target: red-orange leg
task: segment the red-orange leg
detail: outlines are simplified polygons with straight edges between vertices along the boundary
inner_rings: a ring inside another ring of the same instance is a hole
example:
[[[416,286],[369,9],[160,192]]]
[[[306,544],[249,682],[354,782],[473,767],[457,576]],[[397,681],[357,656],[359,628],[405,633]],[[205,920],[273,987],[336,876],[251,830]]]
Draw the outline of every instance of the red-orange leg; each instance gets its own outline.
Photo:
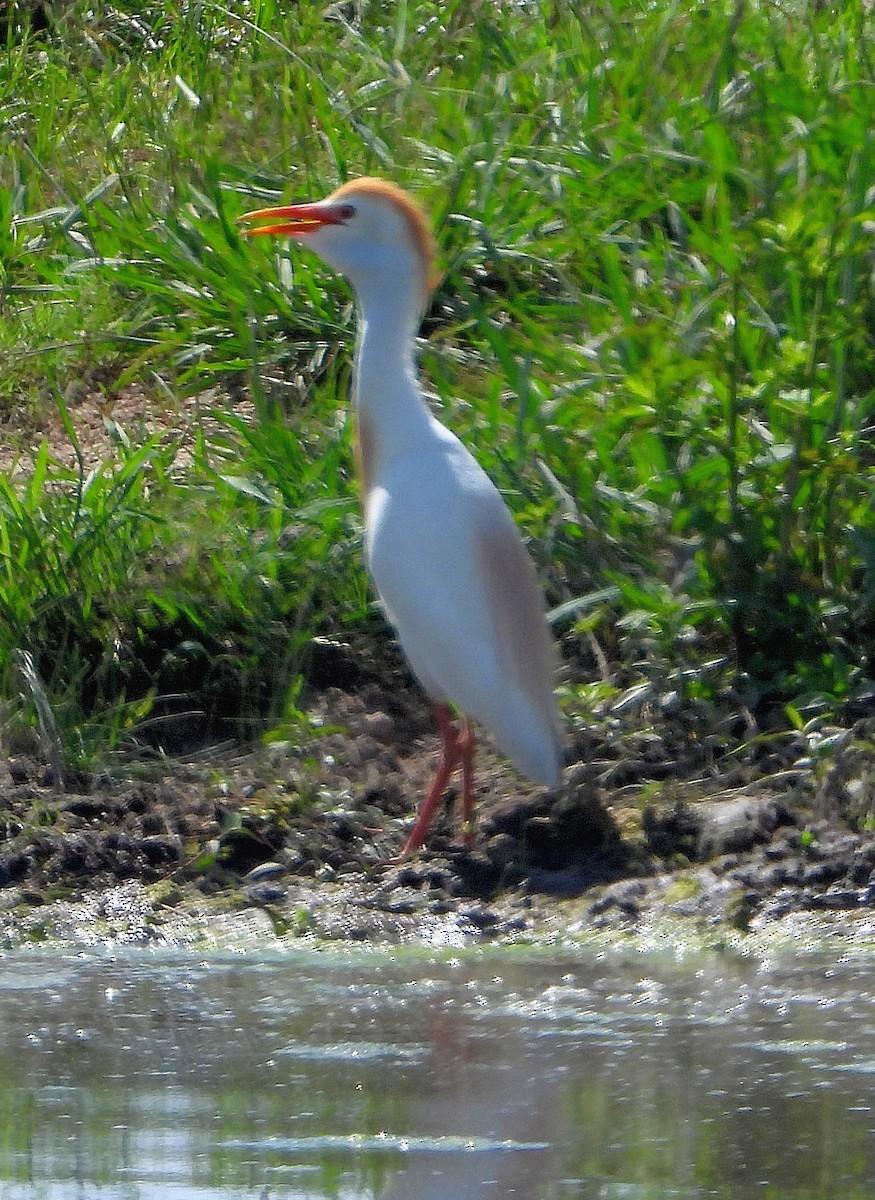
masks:
[[[464,845],[470,846],[474,839],[474,761],[476,742],[473,726],[469,720],[465,720],[462,729],[457,736],[457,745],[461,759],[463,788],[462,793],[462,817],[461,828]]]
[[[474,763],[475,738],[471,722],[465,721],[460,731],[453,722],[451,710],[444,705],[435,706],[435,717],[441,739],[441,756],[433,784],[422,804],[415,824],[401,851],[403,857],[421,848],[433,821],[435,814],[448,783],[457,766],[461,764],[463,779],[463,793],[462,798],[463,816],[462,833],[466,845],[473,841]]]

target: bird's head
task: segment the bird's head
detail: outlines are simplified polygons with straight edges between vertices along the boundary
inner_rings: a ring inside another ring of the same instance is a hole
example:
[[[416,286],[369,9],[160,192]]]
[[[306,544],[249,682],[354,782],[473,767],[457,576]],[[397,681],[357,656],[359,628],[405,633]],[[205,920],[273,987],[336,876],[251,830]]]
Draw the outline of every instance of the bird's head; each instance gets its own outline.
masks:
[[[404,190],[389,182],[374,178],[360,178],[344,184],[324,200],[256,210],[243,215],[242,222],[267,221],[244,231],[247,236],[271,234],[290,237],[313,250],[331,266],[349,279],[360,298],[383,289],[413,289],[422,309],[434,284],[435,246],[426,218],[417,204]]]

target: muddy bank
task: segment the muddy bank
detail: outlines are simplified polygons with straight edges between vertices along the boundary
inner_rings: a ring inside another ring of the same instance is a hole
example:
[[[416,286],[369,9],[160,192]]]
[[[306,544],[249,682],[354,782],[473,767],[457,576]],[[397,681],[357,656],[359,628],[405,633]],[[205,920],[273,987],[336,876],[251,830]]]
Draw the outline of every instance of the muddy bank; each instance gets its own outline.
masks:
[[[636,929],[662,915],[689,925],[707,939],[759,928],[798,913],[833,914],[839,926],[875,915],[872,728],[867,722],[836,732],[827,763],[809,761],[789,747],[782,770],[729,772],[689,781],[657,769],[630,783],[632,755],[608,764],[593,754],[569,767],[559,792],[528,789],[486,753],[476,839],[470,851],[457,845],[451,807],[441,816],[425,852],[403,863],[394,860],[431,767],[434,748],[426,713],[416,706],[334,696],[320,715],[325,733],[302,748],[255,753],[224,764],[139,763],[140,781],[74,777],[60,794],[47,768],[31,759],[7,759],[0,774],[0,930],[6,943],[72,935],[71,926],[141,940],[166,937],[170,929],[241,913],[274,934],[360,941],[523,939]]]

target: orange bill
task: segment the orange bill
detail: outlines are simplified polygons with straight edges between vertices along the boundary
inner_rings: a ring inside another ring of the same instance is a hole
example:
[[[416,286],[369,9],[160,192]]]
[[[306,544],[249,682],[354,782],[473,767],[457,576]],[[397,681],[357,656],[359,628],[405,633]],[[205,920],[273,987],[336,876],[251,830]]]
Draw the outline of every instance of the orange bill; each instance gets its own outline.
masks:
[[[243,222],[268,221],[267,225],[262,225],[242,231],[245,236],[270,235],[287,236],[298,236],[316,231],[326,225],[343,224],[343,217],[336,207],[324,202],[315,202],[259,209],[244,214],[238,219]]]

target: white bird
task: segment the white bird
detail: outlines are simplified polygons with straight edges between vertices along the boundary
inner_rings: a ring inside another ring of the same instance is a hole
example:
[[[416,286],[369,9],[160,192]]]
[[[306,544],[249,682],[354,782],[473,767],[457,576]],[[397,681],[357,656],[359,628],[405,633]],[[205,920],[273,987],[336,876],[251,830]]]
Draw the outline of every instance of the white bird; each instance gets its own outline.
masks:
[[[553,688],[554,648],[534,567],[511,515],[494,484],[458,438],[432,415],[416,379],[415,336],[433,285],[435,247],[423,212],[405,191],[382,179],[362,178],[344,184],[323,201],[250,211],[241,220],[270,222],[245,233],[287,235],[311,249],[350,281],[357,299],[359,322],[354,384],[365,523],[365,554],[370,574],[411,667],[434,704],[443,749],[436,776],[402,851],[402,857],[422,847],[447,783],[458,765],[462,768],[463,839],[469,845],[473,836],[475,718],[508,757],[530,780],[552,787],[560,781],[562,758],[558,713]],[[463,715],[457,725],[453,709]]]

